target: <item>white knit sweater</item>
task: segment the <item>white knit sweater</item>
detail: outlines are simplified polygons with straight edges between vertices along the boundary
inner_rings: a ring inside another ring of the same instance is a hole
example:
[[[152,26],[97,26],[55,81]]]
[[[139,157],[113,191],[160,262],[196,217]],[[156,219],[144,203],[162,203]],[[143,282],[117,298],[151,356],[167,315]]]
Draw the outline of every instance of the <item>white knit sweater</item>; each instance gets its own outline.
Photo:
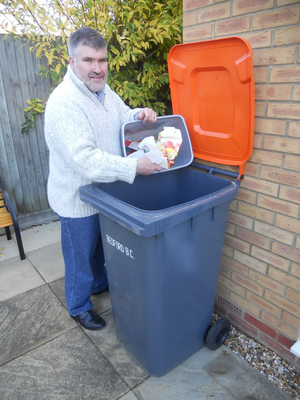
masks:
[[[50,151],[50,172],[48,182],[48,199],[51,207],[59,216],[76,218],[85,217],[98,213],[95,209],[80,200],[79,195],[79,187],[94,182],[111,182],[117,180],[131,183],[135,180],[137,159],[121,158],[120,135],[122,124],[133,119],[138,109],[131,110],[106,84],[104,105],[88,90],[84,83],[80,81],[69,67],[62,83],[53,91],[46,105],[45,118],[45,138]]]

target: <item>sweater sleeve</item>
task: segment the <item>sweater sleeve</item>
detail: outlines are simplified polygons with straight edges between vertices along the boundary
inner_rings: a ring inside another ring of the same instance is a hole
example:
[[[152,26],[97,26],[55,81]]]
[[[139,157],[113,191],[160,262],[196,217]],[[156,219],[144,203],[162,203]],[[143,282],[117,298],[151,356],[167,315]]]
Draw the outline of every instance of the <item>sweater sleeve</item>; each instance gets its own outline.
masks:
[[[94,133],[88,119],[79,103],[62,96],[62,97],[54,96],[47,105],[45,116],[45,137],[51,154],[55,154],[56,162],[62,163],[66,169],[70,170],[86,179],[97,182],[111,182],[117,180],[121,180],[130,183],[132,183],[136,175],[136,168],[137,162],[135,159],[125,158],[115,155],[110,154],[96,147]]]

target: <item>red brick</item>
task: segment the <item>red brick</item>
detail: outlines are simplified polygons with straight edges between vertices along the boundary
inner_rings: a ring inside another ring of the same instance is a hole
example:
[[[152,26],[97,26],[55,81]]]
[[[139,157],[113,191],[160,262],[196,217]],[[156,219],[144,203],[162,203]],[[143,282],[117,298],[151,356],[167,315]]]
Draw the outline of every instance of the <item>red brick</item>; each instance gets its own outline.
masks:
[[[235,283],[231,280],[219,274],[218,283],[224,286],[230,290],[238,294],[243,297],[245,296],[245,288],[244,288],[239,285]]]
[[[245,166],[245,175],[254,177],[258,177],[259,171],[259,166],[254,163],[252,163],[249,161],[248,161]]]
[[[265,275],[259,273],[255,271],[249,270],[249,279],[253,280],[261,285],[265,287],[267,287],[271,290],[283,296],[285,290],[285,286],[269,278]]]
[[[257,317],[259,317],[261,311],[259,307],[252,303],[254,302],[250,301],[249,301],[243,297],[241,297],[231,291],[230,294],[230,300],[244,310],[245,310],[254,315]]]
[[[300,293],[295,291],[295,290],[288,288],[287,287],[286,298],[289,300],[300,305]]]
[[[269,103],[268,106],[267,112],[267,116],[271,118],[281,118],[296,119],[300,119],[300,104],[294,103],[290,104],[284,103]]]
[[[254,51],[253,58],[253,65],[258,66],[266,65],[287,64],[293,64],[295,57],[295,47],[288,47],[286,48],[280,48],[262,49],[258,49]]]
[[[223,246],[222,253],[223,254],[229,257],[233,257],[234,251],[235,250],[231,247],[224,244]]]
[[[291,270],[291,274],[292,274],[300,278],[300,264],[294,263],[292,263]],[[300,290],[298,289],[297,289],[298,291]]]
[[[254,231],[269,238],[273,239],[288,245],[292,245],[294,237],[295,236],[291,233],[287,232],[286,231],[268,224],[263,223],[259,221],[256,221],[254,227]]]
[[[272,246],[272,250],[274,253],[279,254],[285,257],[290,260],[294,261],[299,264],[300,264],[300,251],[292,248],[281,243],[274,242]],[[300,291],[300,285],[298,290]],[[290,286],[293,287],[295,286]]]
[[[246,253],[250,253],[250,245],[247,243],[232,236],[225,234],[225,236],[224,243],[227,245]]]
[[[228,278],[232,277],[231,276],[231,271],[225,266],[221,264],[220,267],[219,274],[220,274]]]
[[[239,34],[239,37],[241,37],[247,40],[253,49],[263,47],[270,47],[271,45],[271,31],[265,31],[261,32],[257,32],[245,33]],[[259,82],[255,77],[255,83]],[[263,81],[267,83],[267,79]]]
[[[292,44],[297,44],[299,43],[300,33],[300,27],[298,26],[296,27],[286,27],[282,29],[279,29],[275,30],[274,35],[274,46]]]
[[[292,8],[277,9],[274,11],[263,13],[254,14],[253,19],[253,30],[257,30],[270,28],[280,26],[295,24],[299,23],[299,7],[290,7]]]
[[[300,85],[294,85],[293,97],[292,100],[295,101],[300,101]]]
[[[264,288],[260,285],[247,278],[233,272],[232,275],[232,281],[238,284],[239,286],[251,291],[254,292],[260,296],[263,296]],[[244,292],[241,291],[240,295],[244,296]],[[238,292],[236,291],[235,291],[236,293]]]
[[[298,318],[293,315],[292,315],[285,311],[283,311],[282,317],[282,321],[296,329],[299,333],[300,329],[300,319],[298,316]]]
[[[261,168],[261,172],[260,176],[262,179],[269,180],[286,185],[299,187],[300,185],[300,174],[295,172],[287,171],[286,171],[273,167],[266,166],[262,166]]]
[[[201,40],[210,39],[211,37],[211,24],[207,24],[209,25],[204,25],[192,27],[187,27],[183,29],[183,42],[188,42],[197,40]]]
[[[244,333],[255,339],[259,338],[258,337],[258,329],[244,320],[240,318],[234,314],[230,312],[228,316],[229,319],[232,325],[239,330]]]
[[[190,10],[195,9],[206,6],[212,4],[213,4],[213,0],[185,0],[183,3],[183,10],[184,12]]]
[[[298,218],[296,219],[288,217],[287,216],[278,214],[276,217],[276,220],[275,225],[279,227],[287,230],[291,232],[296,232],[294,233],[300,234],[300,222]]]
[[[265,136],[264,144],[263,148],[266,150],[279,151],[277,152],[296,154],[300,154],[300,140],[298,139],[294,139],[284,138],[269,136]]]
[[[228,222],[227,221],[226,228],[226,233],[230,234],[231,235],[235,236],[236,228],[236,226],[235,225]]]
[[[280,200],[276,198],[264,195],[258,195],[257,204],[258,207],[262,207],[268,209],[270,209],[276,212],[287,215],[297,218],[299,209],[299,206],[283,200]]]
[[[277,334],[276,330],[270,327],[264,323],[260,321],[256,318],[252,316],[247,313],[245,313],[245,321],[256,327],[261,331],[265,333],[269,336],[275,339],[277,335]]]
[[[243,182],[243,187],[247,189],[252,190],[259,193],[264,193],[273,196],[277,196],[278,188],[278,184],[273,183],[261,180],[262,179],[257,179],[249,177],[246,177]]]
[[[274,213],[270,211],[264,210],[253,205],[239,201],[238,206],[238,212],[242,214],[244,214],[257,220],[260,220],[271,224],[274,218]]]
[[[291,66],[287,67],[274,67],[271,69],[270,82],[270,83],[287,82],[292,82],[292,83],[296,82],[300,82],[300,71],[299,66]]]
[[[269,314],[262,310],[262,314],[261,319],[269,325],[275,328],[275,329],[291,338],[296,340],[298,336],[297,330],[286,324],[277,318],[272,315]]]
[[[256,85],[255,88],[255,99],[258,100],[290,100],[291,96],[291,92],[292,86],[290,85]]]
[[[300,122],[289,121],[289,126],[288,135],[292,137],[300,138]]]
[[[300,316],[300,307],[286,299],[279,295],[267,289],[266,290],[264,296],[264,298],[273,304],[278,306],[282,309],[286,310],[287,311],[295,316]]]
[[[279,334],[277,339],[278,343],[282,344],[285,347],[289,349],[291,347],[292,347],[295,342],[295,341],[292,340],[281,334]]]
[[[300,156],[298,155],[285,155],[284,168],[296,171],[300,171]]]
[[[236,197],[237,200],[241,200],[248,203],[253,204],[257,203],[256,202],[257,194],[247,190],[245,190],[242,188],[240,188],[237,196]],[[245,226],[246,227],[245,225],[241,225],[241,226]],[[252,222],[251,225],[252,226],[253,226]],[[251,218],[250,221],[252,221]]]
[[[265,117],[266,115],[266,102],[255,101],[255,117]]]
[[[254,79],[256,83],[264,83],[268,82],[268,67],[254,67],[253,70]]]
[[[254,148],[260,149],[262,146],[262,135],[254,134],[254,138],[253,147]]]
[[[267,268],[267,264],[254,258],[247,255],[238,251],[235,251],[234,254],[234,259],[239,262],[263,274],[266,274]]]
[[[222,19],[225,19],[230,17],[230,3],[226,3],[217,5],[203,9],[198,11],[198,22],[199,24],[203,23],[210,22]]]
[[[296,291],[300,291],[300,279],[298,279],[293,276],[287,273],[285,273],[275,268],[269,266],[268,275],[271,279],[272,278],[285,285],[296,290]]]
[[[255,149],[252,154],[250,161],[255,162],[259,164],[263,164],[273,166],[280,167],[282,164],[282,158],[283,158],[282,154],[277,153],[273,152],[257,150]]]
[[[296,364],[295,363],[296,356],[291,353],[288,349],[269,337],[263,333],[259,333],[259,341],[270,349],[272,350],[278,355],[288,362],[292,364]]]
[[[229,298],[229,290],[220,284],[218,284],[217,287],[217,292],[216,290],[217,294],[218,294],[223,297],[228,298]]]
[[[236,232],[236,236],[242,240],[243,240],[247,242],[258,246],[267,250],[270,248],[270,240],[265,237],[258,234],[252,231],[247,230],[240,227],[237,227]]]
[[[222,255],[221,263],[234,271],[235,271],[242,275],[247,276],[248,268],[242,264],[237,262],[230,258],[225,255]]]
[[[229,20],[223,21],[217,21],[215,24],[215,36],[230,35],[235,33],[244,32],[249,32],[250,28],[250,17],[243,17],[241,18],[230,18]]]
[[[274,0],[251,0],[253,1],[245,0],[238,0],[233,2],[233,16],[249,13],[252,13],[264,10],[273,8],[274,4]]]
[[[283,136],[285,135],[286,127],[286,121],[279,121],[278,119],[258,118],[255,121],[255,132],[260,133],[265,133],[275,135]]]
[[[258,306],[260,309],[265,310],[272,314],[276,317],[279,317],[281,312],[280,308],[263,299],[263,298],[251,292],[247,292],[246,297],[249,301]]]
[[[279,197],[283,199],[289,200],[289,201],[297,203],[297,205],[299,204],[300,200],[300,189],[299,189],[288,187],[281,186],[280,188]]]
[[[287,260],[269,251],[266,251],[263,249],[253,246],[251,251],[251,255],[259,259],[264,262],[282,270],[286,272],[288,271],[290,263],[289,260]]]
[[[185,27],[189,26],[197,24],[196,23],[197,17],[197,13],[195,10],[194,12],[186,13],[183,14],[183,26]]]
[[[296,3],[300,2],[298,1],[300,0],[277,0],[277,5],[278,7],[282,6],[289,5]]]

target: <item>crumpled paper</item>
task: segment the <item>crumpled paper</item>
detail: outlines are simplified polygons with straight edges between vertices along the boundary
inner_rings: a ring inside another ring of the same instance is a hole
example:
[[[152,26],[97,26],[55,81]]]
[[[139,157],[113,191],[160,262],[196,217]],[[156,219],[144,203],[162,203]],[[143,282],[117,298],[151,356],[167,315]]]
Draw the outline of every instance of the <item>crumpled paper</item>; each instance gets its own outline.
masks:
[[[133,150],[137,150],[128,155],[129,157],[138,159],[144,156],[147,156],[151,162],[155,163],[165,169],[169,169],[174,163],[177,156],[182,142],[182,138],[181,131],[173,127],[164,127],[164,130],[159,133],[157,141],[156,142],[154,136],[150,136],[143,139],[140,143],[136,142],[132,142],[129,147]]]

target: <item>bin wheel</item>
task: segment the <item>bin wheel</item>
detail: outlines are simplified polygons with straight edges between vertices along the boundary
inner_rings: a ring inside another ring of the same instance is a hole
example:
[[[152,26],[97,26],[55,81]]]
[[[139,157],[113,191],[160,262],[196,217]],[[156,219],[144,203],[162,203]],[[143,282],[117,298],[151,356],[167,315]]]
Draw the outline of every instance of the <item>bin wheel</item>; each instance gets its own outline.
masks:
[[[206,338],[206,346],[211,350],[215,350],[219,348],[225,342],[230,331],[230,327],[231,327],[230,321],[226,318],[221,318],[215,322],[209,330],[207,335]]]

